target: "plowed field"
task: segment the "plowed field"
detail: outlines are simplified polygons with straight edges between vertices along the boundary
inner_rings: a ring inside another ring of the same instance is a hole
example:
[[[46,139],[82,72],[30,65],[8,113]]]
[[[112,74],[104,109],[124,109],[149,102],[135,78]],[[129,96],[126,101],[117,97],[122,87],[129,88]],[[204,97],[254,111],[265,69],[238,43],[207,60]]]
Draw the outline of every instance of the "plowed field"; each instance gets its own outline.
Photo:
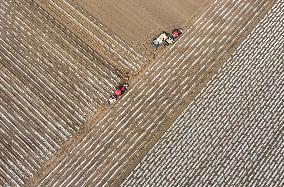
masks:
[[[62,0],[11,0],[0,3],[0,134],[0,186],[102,186],[119,185],[135,167],[155,143],[212,77],[267,12],[275,2],[271,0],[225,0],[203,1],[183,0],[172,1],[124,0],[120,1]],[[177,42],[162,51],[154,51],[149,44],[153,36],[163,30],[169,31],[174,27],[183,27],[184,32]],[[125,75],[130,75],[130,89],[125,96],[111,106],[105,104],[115,86],[122,82]],[[155,59],[149,59],[147,50],[157,55]]]

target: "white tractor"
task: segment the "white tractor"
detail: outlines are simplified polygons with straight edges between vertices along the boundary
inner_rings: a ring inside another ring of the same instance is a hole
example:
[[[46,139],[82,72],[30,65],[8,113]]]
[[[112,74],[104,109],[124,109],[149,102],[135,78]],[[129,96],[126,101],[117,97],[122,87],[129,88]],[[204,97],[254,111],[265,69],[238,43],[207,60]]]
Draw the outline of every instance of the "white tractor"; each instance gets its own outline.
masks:
[[[167,39],[169,35],[169,33],[165,32],[164,30],[160,35],[155,37],[152,42],[152,44],[155,48],[156,46],[156,50],[161,44],[163,44],[166,39]]]

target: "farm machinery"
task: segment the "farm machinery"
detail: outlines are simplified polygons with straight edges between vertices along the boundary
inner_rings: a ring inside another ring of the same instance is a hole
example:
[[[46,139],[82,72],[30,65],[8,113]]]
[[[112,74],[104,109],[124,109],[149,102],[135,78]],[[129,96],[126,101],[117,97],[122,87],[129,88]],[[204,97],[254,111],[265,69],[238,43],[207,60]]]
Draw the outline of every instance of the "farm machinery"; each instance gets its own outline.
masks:
[[[129,85],[129,84],[125,82],[126,83],[121,84],[115,89],[113,93],[110,97],[108,101],[110,105],[111,104],[113,103],[120,98],[127,92]]]
[[[170,34],[164,31],[159,35],[157,36],[153,39],[152,44],[155,48],[156,46],[156,50],[160,45],[162,45],[167,38],[168,38],[169,35]]]
[[[175,28],[171,33],[171,34],[168,33],[164,31],[159,35],[154,38],[152,42],[153,46],[157,48],[156,49],[161,45],[164,44],[166,46],[170,45],[176,41],[178,37],[180,37],[182,35],[183,31],[181,28]]]

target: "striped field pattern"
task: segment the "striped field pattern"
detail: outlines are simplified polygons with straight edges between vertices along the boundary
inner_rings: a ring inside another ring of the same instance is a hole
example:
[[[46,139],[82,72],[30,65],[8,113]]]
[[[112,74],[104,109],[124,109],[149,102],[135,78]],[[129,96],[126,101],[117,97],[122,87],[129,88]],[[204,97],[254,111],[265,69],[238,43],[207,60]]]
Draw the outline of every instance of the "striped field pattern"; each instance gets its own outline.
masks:
[[[122,178],[126,175],[137,156],[140,156],[141,152],[167,122],[172,115],[178,110],[183,103],[189,102],[187,99],[194,90],[196,82],[205,78],[212,70],[216,66],[229,54],[231,49],[235,47],[242,36],[252,27],[256,24],[256,20],[268,11],[273,1],[262,0],[252,1],[216,0],[209,3],[206,9],[183,34],[179,41],[169,48],[155,64],[146,70],[145,74],[131,89],[98,123],[94,125],[93,129],[85,135],[74,144],[67,153],[53,160],[53,164],[44,168],[42,173],[31,179],[30,186],[102,186],[117,185]]]
[[[122,79],[120,70],[132,72],[138,70],[147,60],[109,31],[94,18],[90,17],[70,0],[8,0],[0,3],[0,95],[0,186],[79,186],[107,186],[120,184],[135,166],[136,160],[142,157],[146,149],[151,147],[153,140],[163,127],[170,125],[169,121],[190,103],[190,98],[200,82],[206,82],[217,68],[221,66],[242,40],[252,29],[275,1],[271,0],[218,0],[210,1],[194,20],[175,44],[168,48],[154,64],[145,70],[145,75],[133,85],[124,97],[106,110],[106,114],[87,131],[77,134],[76,139],[70,137],[86,124],[87,120],[96,118],[96,111],[104,107],[111,91]],[[240,118],[221,118],[222,110],[208,114],[208,125],[205,125],[206,114],[214,104],[221,105],[225,96],[215,97],[214,93],[219,91],[220,96],[224,92],[226,80],[237,78],[229,83],[240,83],[243,95],[248,94],[246,100],[237,100],[237,95],[227,97],[227,100],[236,98],[237,104],[248,101],[247,111],[261,111],[271,104],[271,100],[280,98],[283,78],[283,65],[279,63],[270,68],[269,54],[262,50],[266,49],[265,44],[270,45],[268,38],[278,37],[280,42],[273,42],[275,53],[280,54],[273,60],[283,59],[283,41],[279,33],[284,33],[277,21],[282,15],[280,11],[270,24],[275,24],[275,35],[271,35],[268,26],[264,41],[256,41],[251,49],[245,45],[241,46],[230,61],[231,66],[224,66],[230,75],[219,73],[200,96],[190,105],[196,113],[201,115],[205,127],[211,129],[209,122],[220,120],[242,120],[242,113],[231,101],[232,109],[225,114],[238,113]],[[139,168],[140,164],[126,181],[125,185],[146,184],[146,180],[155,181],[154,176],[164,176],[156,173],[147,177]],[[257,97],[251,97],[257,93],[267,93],[264,89],[275,89],[274,95],[263,104],[250,109],[249,104],[258,103]],[[276,122],[276,126],[266,127],[274,129],[276,139],[269,144],[269,149],[282,144],[278,141],[282,136]],[[226,160],[217,158],[228,158],[217,151],[224,147],[215,148],[217,159],[222,165],[215,162],[211,165],[220,167],[230,163],[230,159]],[[193,170],[188,176],[193,181],[181,181],[180,184],[200,183]],[[247,83],[245,78],[249,77],[251,65],[255,68],[254,77]],[[245,140],[246,129],[239,125],[240,135]],[[72,141],[69,147],[62,149],[61,145],[71,138]],[[207,143],[214,145],[221,141],[220,145],[226,144],[219,138]],[[226,128],[224,132],[230,132],[231,126],[220,126],[216,131]],[[250,97],[249,92],[250,85],[257,85]],[[200,159],[207,158],[205,153],[192,158]],[[135,180],[137,175],[145,179],[143,183]],[[186,125],[191,115],[179,122]],[[198,167],[201,165],[193,160],[191,168]],[[218,171],[212,181],[221,180]],[[238,86],[233,84],[231,92],[238,94],[235,90]],[[195,124],[194,133],[203,127]],[[276,8],[284,9],[281,3],[277,3]],[[258,38],[257,34],[252,33],[249,38]],[[284,120],[276,112],[277,121]],[[247,57],[246,53],[261,55]],[[194,145],[194,151],[203,150]],[[250,114],[246,113],[245,120],[249,120]],[[283,110],[281,103],[275,108]],[[284,159],[280,156],[270,161]],[[108,60],[117,62],[115,67]],[[265,82],[267,74],[271,81]],[[250,63],[241,65],[242,60]],[[239,184],[239,181],[233,182],[227,184]],[[196,106],[202,105],[203,111]],[[219,90],[219,81],[223,87]],[[267,138],[274,137],[267,133]],[[174,165],[180,166],[177,160]],[[267,24],[264,20],[260,25]],[[258,73],[263,71],[261,78]],[[192,138],[199,137],[194,134]],[[226,149],[236,148],[232,146]],[[174,168],[169,172],[175,172]],[[179,179],[185,179],[182,175]],[[231,141],[235,140],[232,135]]]
[[[113,67],[76,37],[58,23],[36,4],[31,1],[19,0],[17,1],[4,1],[0,3],[0,84],[0,184],[22,185],[28,176],[32,175],[60,146],[64,142],[73,134],[101,107],[105,104],[112,89],[120,82],[121,78]]]
[[[122,186],[240,186],[284,186],[284,33],[284,0],[278,0],[272,9],[250,34],[218,72],[178,119],[172,125],[157,143],[136,167],[124,182]]]
[[[80,6],[71,0],[34,0],[38,3],[53,16],[74,33],[81,39],[96,50],[105,57],[110,60],[117,67],[124,72],[132,72],[138,70],[142,65],[146,63],[147,59],[145,58],[118,37],[87,12],[83,10]]]

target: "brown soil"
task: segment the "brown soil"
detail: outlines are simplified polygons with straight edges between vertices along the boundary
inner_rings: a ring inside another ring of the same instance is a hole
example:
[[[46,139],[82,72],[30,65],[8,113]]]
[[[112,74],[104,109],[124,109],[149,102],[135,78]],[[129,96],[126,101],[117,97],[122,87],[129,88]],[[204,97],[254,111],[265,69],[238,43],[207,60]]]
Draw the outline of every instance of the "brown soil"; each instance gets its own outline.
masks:
[[[115,108],[102,108],[68,141],[62,143],[60,149],[49,158],[36,173],[27,180],[26,186],[37,186],[45,178],[49,179],[47,175],[51,173],[51,178],[59,181],[66,176],[57,171],[50,172],[70,154],[69,160],[76,154],[70,151],[87,137],[96,137],[99,147],[93,147],[94,152],[105,156],[98,157],[99,163],[103,163],[98,167],[93,167],[99,172],[97,182],[103,181],[104,176],[108,178],[107,184],[119,185],[129,173],[161,136],[177,116],[181,113],[219,68],[230,56],[244,38],[269,8],[264,6],[260,10],[260,14],[257,19],[251,14],[249,18],[256,20],[246,27],[246,31],[236,32],[243,25],[247,24],[246,16],[240,15],[240,20],[223,34],[220,29],[216,29],[216,33],[212,33],[206,30],[192,29],[196,35],[200,35],[197,41],[201,41],[203,37],[208,37],[211,41],[215,38],[228,38],[232,33],[236,34],[227,45],[216,41],[212,44],[203,40],[196,53],[191,55],[188,59],[184,57],[179,59],[179,63],[171,64],[170,61],[176,58],[167,50],[156,51],[149,47],[149,51],[157,58],[162,57],[160,61],[151,60],[150,65],[145,63],[139,64],[141,58],[132,59],[138,55],[130,55],[121,45],[129,49],[126,44],[117,44],[108,38],[105,33],[93,34],[98,30],[86,20],[61,1],[54,1],[56,5],[44,0],[36,0],[38,3],[75,35],[109,61],[114,61],[113,65],[118,69],[122,69],[117,61],[127,59],[129,63],[138,64],[136,70],[130,77],[131,86],[138,82],[133,92],[128,94],[129,100],[142,102],[153,93],[147,92],[144,96],[139,96],[145,80],[147,87],[152,88],[154,77],[159,76],[159,81],[155,89],[156,96],[151,99],[153,103],[148,105],[143,103],[143,107],[140,112],[144,114],[140,120],[145,120],[140,126],[136,126],[138,115],[132,113],[140,106],[135,106],[133,110],[125,113],[126,117],[129,117],[128,125],[124,125],[122,117],[119,113],[123,112]],[[74,0],[97,19],[129,44],[136,47],[148,47],[152,37],[163,30],[169,31],[174,27],[184,27],[205,1],[189,0],[164,1],[158,0],[154,1],[144,0],[98,1],[92,0]],[[183,90],[183,86],[187,86],[192,91],[181,99],[182,95],[175,99],[180,105],[174,105],[174,98],[165,96],[170,95],[168,90],[174,90],[176,85],[186,78],[192,78],[205,66],[209,66],[210,63],[215,65],[199,73],[192,88],[186,82],[179,86],[180,94]],[[174,111],[168,111],[165,116],[157,117],[164,112],[162,107],[157,107],[161,102],[155,99],[160,93],[164,93],[162,100],[176,107]],[[177,46],[171,50],[177,55],[189,55],[194,46],[192,41],[189,46]],[[155,120],[163,120],[160,126],[148,128],[146,119]],[[119,144],[129,139],[129,135],[135,137],[144,133],[145,134],[142,140]],[[107,121],[102,123],[102,127],[97,124],[109,111],[112,112]],[[187,33],[178,43],[184,43],[188,39],[193,37],[193,33]],[[123,126],[112,127],[110,121],[118,121]],[[167,80],[166,84],[170,86],[166,92],[162,86],[163,80]],[[120,170],[111,168],[111,163],[120,164]],[[205,60],[191,66],[198,56]],[[183,73],[181,78],[179,75],[170,73],[170,69]],[[63,15],[60,6],[73,16]],[[256,4],[259,9],[265,0],[258,0]],[[201,45],[207,47],[209,53],[203,53]],[[187,75],[183,67],[192,68]],[[130,156],[123,156],[123,150],[127,150]],[[102,44],[94,40],[95,36],[102,40]],[[160,68],[152,66],[157,63],[161,64]],[[217,53],[221,47],[223,56]],[[157,109],[157,113],[151,113],[151,109]],[[123,106],[122,101],[115,106]],[[87,175],[88,173],[83,174],[79,168],[80,175]],[[93,159],[92,155],[84,158]],[[117,173],[110,178],[110,173]],[[215,22],[229,21],[224,19]],[[70,164],[79,164],[80,160],[76,162]],[[65,175],[73,175],[72,171]],[[132,68],[125,67],[132,72]],[[199,20],[201,24],[205,20]],[[109,48],[114,50],[110,53]],[[110,138],[111,143],[107,143]],[[135,143],[135,148],[131,147]],[[118,154],[113,156],[114,152]]]
[[[226,46],[222,45],[218,47],[224,48],[223,56],[217,55],[217,53],[211,52],[213,54],[207,54],[205,58],[209,59],[210,55],[213,55],[215,60],[212,60],[213,66],[207,70],[200,73],[200,78],[195,81],[195,86],[191,89],[191,93],[186,97],[179,101],[180,105],[176,110],[172,112],[167,115],[164,120],[167,121],[160,127],[154,130],[152,134],[148,138],[141,142],[140,149],[137,154],[131,157],[124,157],[129,160],[122,161],[124,168],[119,171],[116,176],[106,182],[115,186],[119,185],[123,180],[129,173],[133,168],[143,157],[147,152],[155,143],[169,126],[172,122],[184,109],[194,97],[203,87],[206,83],[216,72],[223,63],[229,58],[231,54],[236,48],[253,27],[257,23],[262,16],[250,19],[255,19],[254,23],[251,23],[251,25],[246,27],[246,31],[242,31],[239,35],[235,36],[233,40]],[[83,138],[87,137],[89,129],[85,128],[85,129],[78,133],[76,137],[73,137],[72,141],[67,142],[61,149],[60,154],[56,155],[43,167],[41,169],[35,177],[30,179],[30,183],[32,180],[34,185],[35,185],[46,176],[48,172],[52,170],[58,163],[60,163],[64,155],[68,154],[72,148],[80,142],[81,142]],[[101,166],[97,171],[101,170],[100,171],[99,177],[105,176],[104,173],[109,173],[108,167],[111,166],[105,161],[109,161],[110,157],[108,154],[111,149],[115,149],[117,148],[116,144],[123,141],[119,140],[112,142],[113,146],[109,148],[109,143],[105,144],[107,148],[105,153],[109,158],[99,158],[101,163],[106,162],[105,167]],[[146,75],[143,76],[144,72],[142,70],[139,77],[139,75],[136,76],[146,80],[140,81],[151,80],[155,75],[154,73],[148,80]],[[240,29],[240,24],[236,24],[235,27],[232,27],[225,36],[229,35],[234,32],[236,28]],[[182,47],[178,47],[174,49],[177,53],[180,52],[188,53],[189,51],[187,47],[184,51]],[[91,129],[96,127],[95,121],[99,119],[97,118],[96,120],[90,121],[88,126]],[[114,112],[112,113],[115,115],[109,115],[113,118],[120,114],[121,111],[115,111],[115,108],[112,108]],[[131,127],[125,127],[125,132],[121,132],[121,134],[131,132]],[[95,134],[92,134],[92,137],[95,137],[102,132],[98,131],[94,131]],[[142,133],[141,129],[142,123],[141,126],[137,127],[137,133]],[[189,60],[191,61],[186,62],[187,66],[192,63],[194,56]],[[136,119],[133,116],[133,120],[131,123],[134,128]],[[133,94],[128,97],[133,97],[133,101],[135,97],[139,93]],[[61,174],[54,173],[52,177],[57,177]],[[149,119],[151,119],[151,114],[145,114],[145,119],[147,119],[147,115],[149,115]],[[167,55],[169,57],[171,56],[168,52],[164,57],[165,60]],[[161,63],[166,64],[166,60],[158,62]],[[117,135],[118,140],[119,137],[124,138],[122,135]],[[148,112],[147,107],[149,107],[145,105],[145,111]],[[214,35],[210,35],[211,39],[215,37]],[[132,145],[130,144],[125,144],[125,147]],[[196,71],[192,71],[192,76],[194,76],[194,72]],[[153,104],[153,109],[157,106]],[[210,43],[206,44],[212,47]],[[195,66],[203,66],[201,64]],[[174,80],[178,83],[178,79]],[[118,108],[119,104],[124,104],[120,102],[117,107]],[[262,13],[267,12],[263,10]],[[182,66],[178,67],[182,69]],[[140,92],[137,89],[136,92]],[[163,90],[157,90],[158,92]],[[106,137],[105,140],[109,140]],[[115,162],[114,160],[109,162]],[[170,85],[175,85],[173,84],[167,84]],[[171,67],[174,69],[176,67]],[[182,40],[179,42],[183,42]],[[204,62],[208,63],[207,61]]]
[[[124,40],[133,46],[139,49],[148,48],[151,40],[155,35],[164,30],[169,32],[176,27],[182,27],[191,19],[194,14],[205,2],[205,0],[157,0],[153,1],[149,0],[110,0],[106,1],[98,0],[75,0],[78,4],[106,26]]]

